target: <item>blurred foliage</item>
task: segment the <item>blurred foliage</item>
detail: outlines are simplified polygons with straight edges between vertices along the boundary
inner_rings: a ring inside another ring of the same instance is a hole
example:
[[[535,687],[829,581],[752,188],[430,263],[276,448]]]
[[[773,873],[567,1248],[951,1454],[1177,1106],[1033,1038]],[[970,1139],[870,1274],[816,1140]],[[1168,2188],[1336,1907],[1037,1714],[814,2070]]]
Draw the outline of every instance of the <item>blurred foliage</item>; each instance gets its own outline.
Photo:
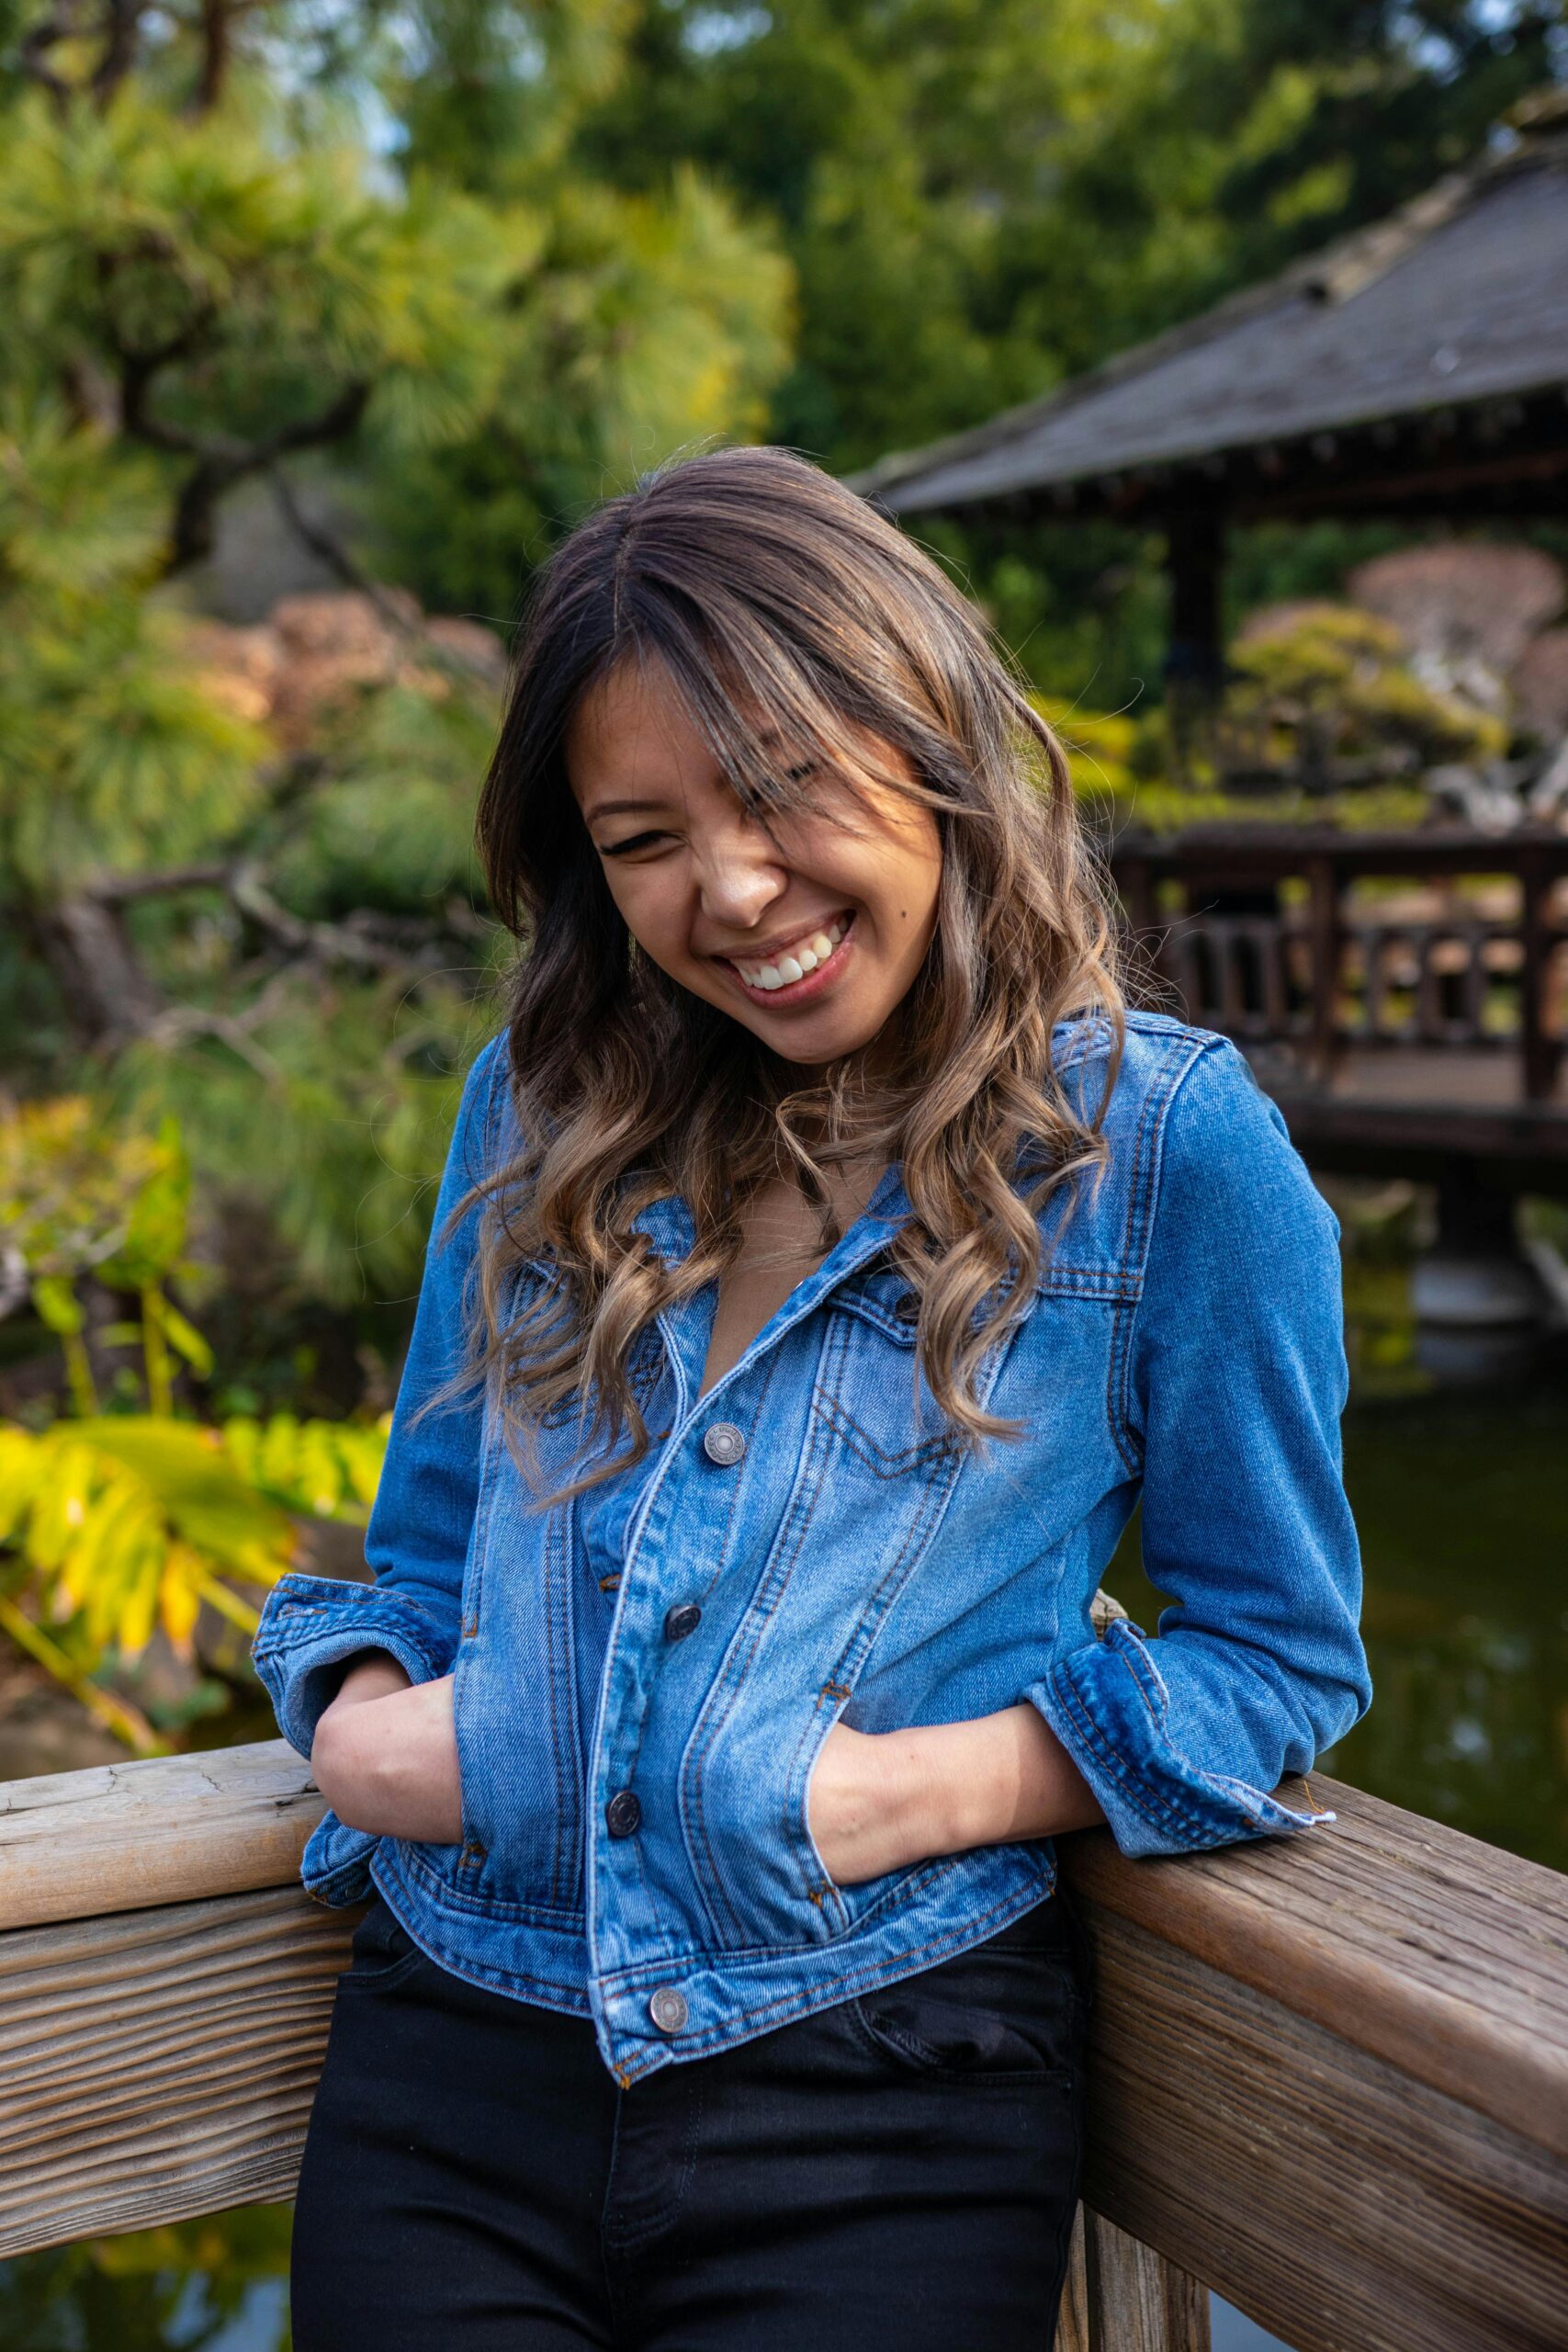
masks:
[[[158,1628],[182,1663],[196,1662],[194,1637],[203,1601],[250,1638],[257,1624],[257,1610],[233,1586],[269,1586],[301,1561],[292,1510],[364,1524],[374,1495],[390,1416],[371,1426],[301,1421],[287,1414],[265,1423],[241,1419],[216,1429],[163,1415],[124,1415],[58,1421],[39,1433],[0,1421],[0,1629],[138,1753],[164,1752],[167,1747],[131,1701],[93,1679],[107,1668],[134,1668]]]
[[[773,393],[766,436],[804,447],[838,471],[924,443],[1029,399],[1347,230],[1379,218],[1479,152],[1504,109],[1565,63],[1561,0],[989,0],[984,7],[935,0],[786,0],[729,10],[703,0],[641,0],[630,18],[624,71],[583,119],[574,153],[620,187],[658,188],[677,160],[696,162],[771,229],[798,276],[799,322],[793,362]],[[1159,697],[1159,577],[1147,543],[1122,531],[916,518],[912,526],[992,609],[1042,690],[1113,707]],[[1334,589],[1347,563],[1391,537],[1330,525],[1237,548],[1251,602]],[[512,585],[475,571],[470,596],[483,610],[505,610]]]
[[[251,2352],[286,2352],[290,2340],[288,2312],[291,2204],[241,2206],[141,2231],[98,2234],[0,2263],[0,2338],[8,2352],[202,2352],[243,2345]]]
[[[57,401],[0,387],[0,903],[44,905],[88,872],[187,856],[228,837],[254,801],[261,741],[254,729],[207,696],[184,653],[179,616],[149,605],[145,593],[158,571],[164,513],[153,469],[99,426],[72,423]]]
[[[0,1419],[0,1628],[108,1727],[143,1753],[164,1746],[133,1702],[93,1681],[107,1663],[133,1668],[160,1627],[179,1661],[195,1663],[194,1634],[203,1600],[248,1636],[257,1613],[233,1585],[269,1585],[299,1561],[295,1512],[364,1523],[374,1498],[390,1414],[370,1424],[235,1416],[216,1429],[175,1415],[172,1363],[177,1355],[200,1380],[213,1368],[209,1343],[165,1295],[165,1282],[196,1272],[185,1256],[190,1174],[175,1121],[165,1116],[156,1136],[111,1130],[84,1097],[26,1102],[0,1114],[0,1265],[17,1300],[25,1290],[39,1322],[62,1348],[74,1414],[35,1428]],[[128,1343],[141,1350],[146,1410],[100,1411],[98,1366]],[[92,1319],[85,1301],[130,1295],[137,1306],[132,1320]]]
[[[130,1330],[141,1340],[149,1407],[165,1414],[171,1408],[170,1350],[204,1375],[212,1368],[207,1342],[164,1292],[168,1276],[191,1272],[183,1256],[191,1175],[175,1121],[165,1116],[155,1137],[135,1132],[118,1136],[97,1122],[86,1097],[67,1097],[0,1107],[0,1261],[7,1285],[28,1292],[36,1315],[62,1343],[77,1412],[96,1413],[99,1400],[85,1333],[86,1319],[76,1285],[88,1277],[108,1291],[135,1293],[141,1320]],[[100,1340],[124,1339],[126,1332],[114,1328]]]
[[[757,434],[793,334],[793,273],[773,240],[694,163],[657,188],[626,189],[574,164],[571,141],[622,70],[630,14],[621,0],[331,10],[220,0],[187,17],[17,3],[0,30],[0,1000],[24,1091],[90,1098],[109,1120],[154,1135],[175,1114],[194,1178],[201,1256],[242,1312],[222,1317],[220,1384],[245,1385],[256,1346],[314,1354],[322,1315],[358,1317],[362,1344],[385,1357],[422,1263],[425,1223],[462,1068],[484,1035],[503,945],[486,919],[472,843],[473,797],[493,737],[502,652],[444,635],[413,597],[376,586],[330,526],[307,519],[310,462],[330,456],[339,497],[430,557],[426,603],[458,586],[440,550],[476,521],[514,577],[545,522],[601,494],[609,475],[695,435]],[[358,648],[197,623],[185,583],[209,551],[226,499],[258,483],[363,612]],[[453,497],[479,451],[505,479]]]
[[[1498,716],[1423,682],[1410,668],[1410,650],[1401,631],[1388,621],[1353,607],[1325,602],[1292,608],[1269,625],[1249,632],[1231,651],[1235,682],[1227,695],[1227,718],[1253,744],[1259,767],[1309,766],[1329,776],[1351,765],[1363,775],[1414,776],[1439,762],[1499,756],[1506,749],[1510,729]]]

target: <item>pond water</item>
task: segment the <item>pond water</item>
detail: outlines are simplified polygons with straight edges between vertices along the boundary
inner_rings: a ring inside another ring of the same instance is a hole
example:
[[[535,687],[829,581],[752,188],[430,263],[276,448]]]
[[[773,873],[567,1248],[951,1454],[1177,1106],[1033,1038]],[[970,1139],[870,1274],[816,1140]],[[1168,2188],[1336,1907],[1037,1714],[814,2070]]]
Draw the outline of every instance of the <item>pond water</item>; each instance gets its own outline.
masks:
[[[1568,1868],[1568,1350],[1561,1339],[1542,1347],[1534,1363],[1463,1386],[1440,1387],[1422,1367],[1401,1268],[1375,1263],[1347,1268],[1353,1399],[1345,1421],[1346,1478],[1360,1532],[1366,1574],[1364,1625],[1375,1686],[1374,1705],[1360,1725],[1320,1760],[1323,1770],[1556,1869]],[[287,2283],[289,2205],[246,2208],[164,2229],[92,2240],[0,2265],[0,2346],[21,2352],[288,2352]],[[1160,1606],[1136,1566],[1135,1532],[1106,1581],[1150,1632]],[[1213,2352],[1268,2352],[1274,2341],[1215,2299]]]

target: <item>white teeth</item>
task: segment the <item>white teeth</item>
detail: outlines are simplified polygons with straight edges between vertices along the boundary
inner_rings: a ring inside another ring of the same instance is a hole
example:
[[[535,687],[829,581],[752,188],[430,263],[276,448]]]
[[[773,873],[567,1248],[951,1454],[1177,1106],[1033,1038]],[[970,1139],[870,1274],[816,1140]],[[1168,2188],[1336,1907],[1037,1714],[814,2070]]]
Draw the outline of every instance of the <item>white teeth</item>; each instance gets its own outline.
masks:
[[[828,959],[843,936],[846,926],[840,918],[811,936],[805,944],[779,956],[776,961],[751,967],[737,963],[736,967],[748,984],[769,991],[794,984]]]

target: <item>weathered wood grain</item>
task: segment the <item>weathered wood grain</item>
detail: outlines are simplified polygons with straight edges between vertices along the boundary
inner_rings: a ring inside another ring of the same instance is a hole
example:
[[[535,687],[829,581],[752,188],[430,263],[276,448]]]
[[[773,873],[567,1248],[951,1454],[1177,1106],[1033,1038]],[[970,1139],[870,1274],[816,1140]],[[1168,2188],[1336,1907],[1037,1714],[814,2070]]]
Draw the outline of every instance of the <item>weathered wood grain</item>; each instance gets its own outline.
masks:
[[[0,1783],[0,1928],[17,1928],[297,1883],[302,1845],[325,1808],[306,1761],[282,1738],[205,1753],[141,1759]]]
[[[1099,2211],[1213,2288],[1301,2352],[1559,2352],[1568,2346],[1568,2168],[1531,2139],[1438,2091],[1140,1926],[1085,1901],[1097,1956],[1087,2198]]]
[[[250,1893],[0,1934],[0,2257],[101,2232],[115,2232],[291,2195],[324,2048],[336,1976],[347,1962],[354,1910],[326,1911],[296,1889]]]
[[[1177,1857],[1128,1860],[1105,1831],[1083,1832],[1060,1842],[1068,1883],[1099,1905],[1378,2058],[1568,2159],[1568,1878],[1314,1773],[1311,1792],[1338,1818],[1319,1829]],[[1301,1803],[1300,1781],[1283,1786],[1281,1796]]]
[[[1304,2352],[1568,2352],[1568,1882],[1314,1775],[1312,1793],[1340,1816],[1325,1829],[1173,1859],[1128,1861],[1104,1831],[1063,1839],[1062,1857],[1095,1942],[1098,1973],[1086,2225],[1061,2352],[1197,2352],[1204,2281]],[[287,1742],[47,1778],[0,1790],[0,2253],[291,2193],[338,1972],[357,1912],[314,1905],[298,1885],[299,1852],[323,1804]]]
[[[1208,2294],[1194,2279],[1086,2205],[1080,2205],[1074,2225],[1068,2269],[1054,2352],[1211,2352]]]

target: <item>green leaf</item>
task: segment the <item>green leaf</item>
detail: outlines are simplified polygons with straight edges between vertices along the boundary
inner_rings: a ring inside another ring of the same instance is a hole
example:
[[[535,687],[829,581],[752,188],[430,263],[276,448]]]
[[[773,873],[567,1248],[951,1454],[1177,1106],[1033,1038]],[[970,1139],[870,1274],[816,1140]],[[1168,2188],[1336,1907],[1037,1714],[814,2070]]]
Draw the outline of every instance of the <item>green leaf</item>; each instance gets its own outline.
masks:
[[[200,1378],[209,1378],[212,1373],[214,1359],[209,1343],[165,1297],[161,1302],[159,1310],[164,1329],[170,1343],[187,1362]]]
[[[32,1300],[39,1317],[51,1330],[62,1337],[77,1334],[85,1328],[85,1315],[69,1281],[62,1277],[46,1276],[36,1277],[31,1286]]]

